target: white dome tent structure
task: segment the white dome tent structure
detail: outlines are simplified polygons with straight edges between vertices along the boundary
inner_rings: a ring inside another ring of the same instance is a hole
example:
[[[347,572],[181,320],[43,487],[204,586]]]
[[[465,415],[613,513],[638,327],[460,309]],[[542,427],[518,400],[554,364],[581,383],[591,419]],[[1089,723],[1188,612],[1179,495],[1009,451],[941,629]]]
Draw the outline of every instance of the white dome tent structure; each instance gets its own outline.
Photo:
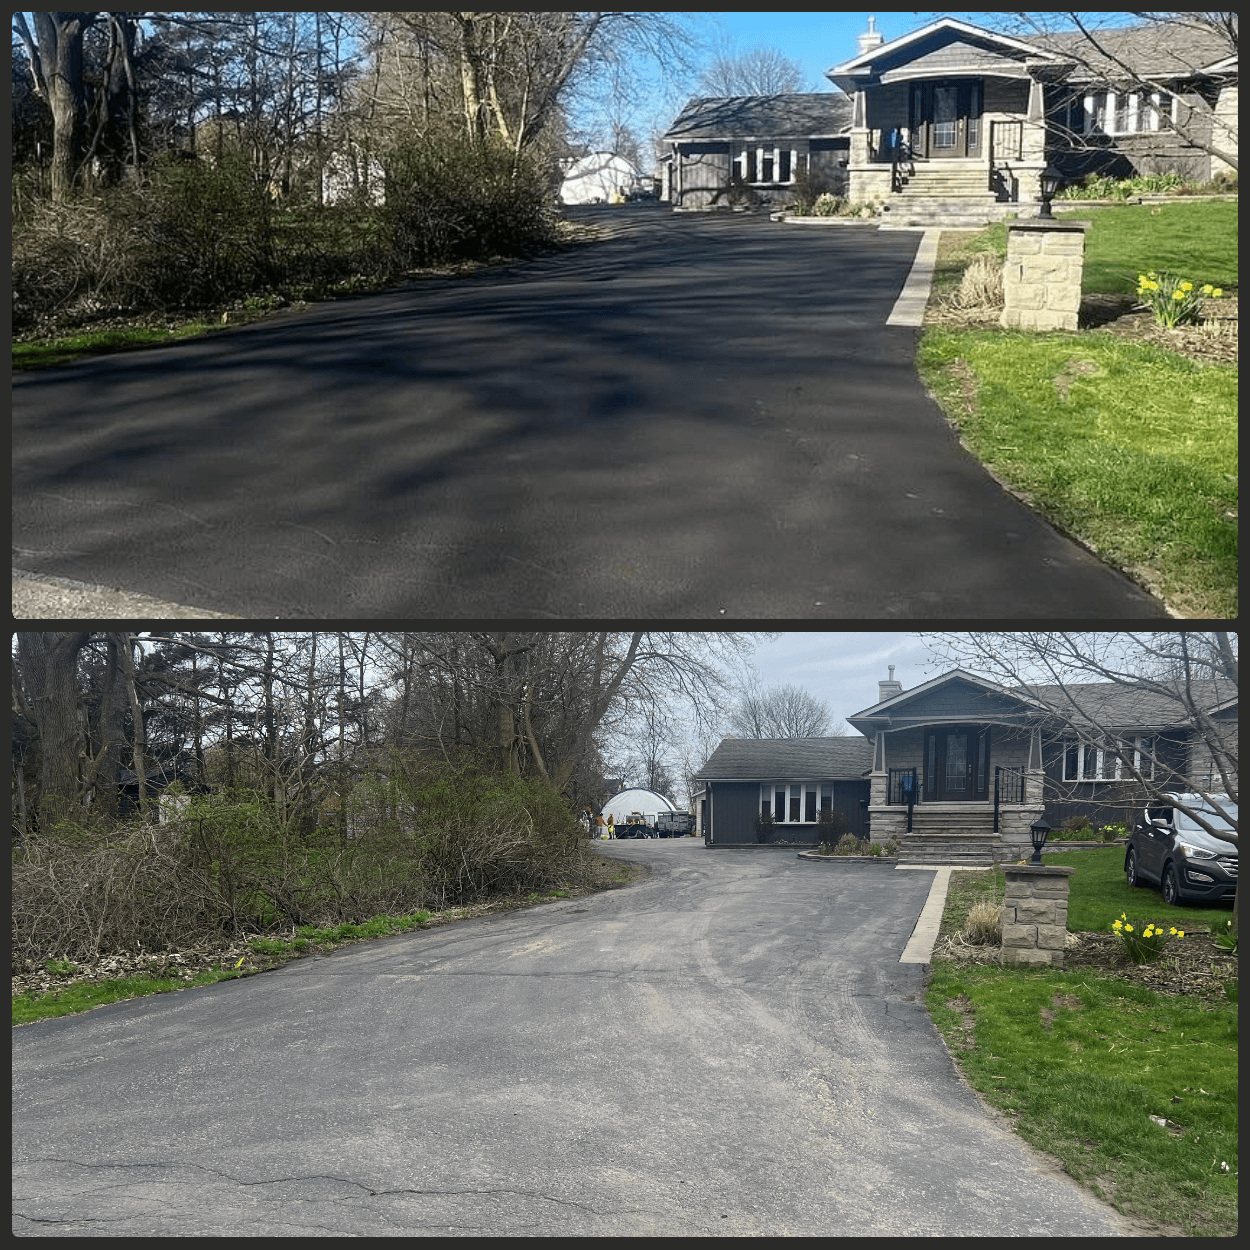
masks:
[[[659,793],[643,788],[630,788],[621,791],[608,800],[600,811],[605,823],[610,813],[615,825],[624,825],[631,812],[640,812],[648,825],[654,827],[657,815],[664,812],[674,812],[678,810],[672,802]]]
[[[643,182],[641,173],[633,163],[624,157],[608,152],[594,152],[570,163],[565,170],[559,198],[563,204],[570,205],[609,203],[621,192],[629,193]]]

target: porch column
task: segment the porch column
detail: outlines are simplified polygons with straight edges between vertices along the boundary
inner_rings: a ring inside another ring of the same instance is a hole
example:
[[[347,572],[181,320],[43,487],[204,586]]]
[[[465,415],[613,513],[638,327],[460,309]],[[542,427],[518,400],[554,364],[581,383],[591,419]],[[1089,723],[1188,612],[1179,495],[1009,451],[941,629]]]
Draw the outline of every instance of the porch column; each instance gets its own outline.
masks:
[[[1031,803],[1040,807],[1044,801],[1044,776],[1042,760],[1041,726],[1034,726],[1031,731],[1029,749],[1028,762],[1022,786],[1022,801],[1025,805]]]
[[[885,731],[878,730],[875,735],[873,768],[870,777],[870,806],[885,806],[888,798],[888,776],[885,760]]]

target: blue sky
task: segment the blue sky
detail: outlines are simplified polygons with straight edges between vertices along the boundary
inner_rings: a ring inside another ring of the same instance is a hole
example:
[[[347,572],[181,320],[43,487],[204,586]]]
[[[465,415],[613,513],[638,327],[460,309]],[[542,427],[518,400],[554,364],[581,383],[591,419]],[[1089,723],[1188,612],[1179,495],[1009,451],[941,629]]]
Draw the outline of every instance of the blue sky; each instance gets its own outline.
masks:
[[[868,13],[784,12],[780,13],[717,13],[715,17],[720,28],[743,51],[762,46],[774,47],[801,65],[810,80],[808,86],[815,90],[833,90],[832,85],[824,75],[827,69],[856,55],[858,51],[857,37],[868,29]],[[928,15],[912,12],[874,13],[877,30],[889,41],[923,25]]]

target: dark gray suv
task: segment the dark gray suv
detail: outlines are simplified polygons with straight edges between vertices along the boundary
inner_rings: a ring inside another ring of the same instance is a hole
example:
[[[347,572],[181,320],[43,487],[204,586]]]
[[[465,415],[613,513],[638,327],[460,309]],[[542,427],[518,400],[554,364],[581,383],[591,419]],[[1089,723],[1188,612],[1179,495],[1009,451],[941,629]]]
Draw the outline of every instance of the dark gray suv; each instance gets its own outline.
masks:
[[[1126,848],[1125,869],[1128,885],[1158,884],[1166,904],[1177,905],[1187,901],[1216,901],[1236,895],[1238,846],[1213,836],[1200,827],[1193,818],[1164,801],[1171,797],[1191,808],[1199,810],[1213,827],[1232,829],[1224,815],[1215,812],[1210,803],[1198,795],[1177,793],[1150,804],[1138,814]],[[1235,821],[1238,807],[1223,796],[1212,796],[1224,812]]]

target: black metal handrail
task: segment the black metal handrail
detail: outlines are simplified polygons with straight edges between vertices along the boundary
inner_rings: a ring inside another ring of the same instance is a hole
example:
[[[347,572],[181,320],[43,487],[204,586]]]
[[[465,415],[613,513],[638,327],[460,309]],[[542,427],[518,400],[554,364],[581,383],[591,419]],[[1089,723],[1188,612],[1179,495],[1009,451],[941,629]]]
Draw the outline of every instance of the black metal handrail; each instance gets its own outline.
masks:
[[[907,833],[912,833],[912,820],[914,808],[920,797],[919,790],[920,784],[916,768],[888,770],[887,804],[893,806],[907,805]]]
[[[1022,803],[1024,790],[1024,769],[995,766],[994,773],[994,814],[993,829],[995,833],[999,832],[999,813],[1000,803]]]

